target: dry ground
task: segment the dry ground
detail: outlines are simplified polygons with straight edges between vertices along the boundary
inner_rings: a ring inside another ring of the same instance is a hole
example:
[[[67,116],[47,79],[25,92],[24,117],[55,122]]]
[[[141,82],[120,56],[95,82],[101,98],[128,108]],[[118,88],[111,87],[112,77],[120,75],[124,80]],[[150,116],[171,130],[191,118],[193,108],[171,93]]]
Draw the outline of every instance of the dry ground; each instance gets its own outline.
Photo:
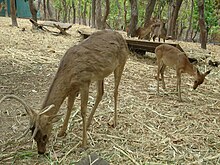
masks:
[[[167,87],[167,91],[161,91],[160,96],[156,95],[156,81],[154,77],[157,68],[154,59],[146,58],[141,58],[131,55],[127,62],[120,86],[119,97],[119,109],[118,126],[115,128],[109,128],[107,123],[113,115],[113,93],[114,87],[112,75],[105,79],[105,93],[101,102],[97,110],[91,127],[88,132],[88,144],[89,148],[84,152],[80,152],[78,146],[81,142],[82,130],[82,123],[79,111],[79,97],[77,100],[68,129],[68,133],[66,137],[59,139],[56,135],[63,121],[61,121],[54,125],[53,134],[47,147],[48,156],[38,156],[37,151],[36,143],[30,140],[30,134],[19,141],[14,140],[23,133],[28,124],[28,117],[25,113],[24,107],[16,101],[12,100],[6,100],[0,106],[0,164],[73,164],[84,156],[90,153],[95,152],[108,161],[113,165],[130,164],[213,164],[213,165],[220,164],[220,95],[219,91],[220,83],[219,76],[220,78],[219,68],[214,68],[203,84],[196,91],[192,90],[193,79],[186,75],[183,76],[182,83],[182,92],[183,102],[178,102],[178,98],[175,92],[176,78],[174,70],[168,69],[165,75]],[[39,109],[57,69],[60,60],[69,47],[78,43],[82,38],[75,30],[86,27],[75,25],[68,31],[72,36],[55,36],[49,33],[38,31],[32,31],[30,21],[19,19],[18,22],[20,28],[10,27],[11,19],[0,17],[0,98],[7,94],[14,94],[24,99],[32,108]],[[207,50],[201,50],[198,43],[180,43],[184,50],[192,56],[200,59],[198,67],[203,72],[211,67],[207,65],[207,60],[210,59],[220,60],[220,47],[209,45]],[[93,83],[90,90],[89,111],[94,103],[95,95],[95,87]],[[66,103],[64,103],[59,113],[65,113],[66,107]],[[22,27],[27,30],[21,31]]]

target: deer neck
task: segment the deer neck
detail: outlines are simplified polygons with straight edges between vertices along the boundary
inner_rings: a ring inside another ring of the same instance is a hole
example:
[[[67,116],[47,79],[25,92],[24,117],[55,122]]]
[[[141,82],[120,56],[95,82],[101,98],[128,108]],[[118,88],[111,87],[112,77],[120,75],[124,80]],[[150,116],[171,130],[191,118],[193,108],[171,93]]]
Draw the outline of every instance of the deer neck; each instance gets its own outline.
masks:
[[[46,111],[46,115],[52,115],[57,114],[58,110],[59,112],[60,107],[62,104],[65,98],[67,97],[68,89],[67,85],[65,85],[65,82],[64,82],[58,78],[55,77],[55,78],[49,89],[45,99],[42,105],[42,109],[50,105],[54,105],[56,106],[47,112]]]
[[[197,76],[197,68],[193,65],[190,63],[190,64],[186,66],[186,73],[187,73],[192,76],[196,78]]]

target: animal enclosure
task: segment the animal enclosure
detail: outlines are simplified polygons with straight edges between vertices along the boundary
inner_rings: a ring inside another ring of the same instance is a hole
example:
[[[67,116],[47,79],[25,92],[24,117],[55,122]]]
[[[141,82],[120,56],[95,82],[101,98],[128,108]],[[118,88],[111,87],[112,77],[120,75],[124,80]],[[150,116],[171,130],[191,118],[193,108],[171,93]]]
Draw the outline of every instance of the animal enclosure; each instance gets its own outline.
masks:
[[[182,92],[183,102],[179,102],[177,95],[174,94],[176,89],[176,74],[174,70],[166,68],[165,79],[167,87],[166,91],[161,90],[160,95],[156,95],[157,82],[156,77],[157,67],[155,58],[139,58],[134,54],[128,58],[125,68],[119,87],[118,108],[118,124],[116,128],[109,127],[107,123],[113,115],[114,109],[114,101],[113,97],[114,85],[114,78],[112,74],[105,80],[105,93],[97,109],[92,123],[88,132],[88,148],[85,152],[79,150],[82,138],[82,121],[80,113],[80,99],[78,96],[72,112],[67,132],[67,136],[61,138],[57,136],[63,121],[62,120],[55,124],[52,133],[50,141],[47,147],[48,152],[48,156],[38,156],[36,149],[36,143],[32,143],[30,133],[22,139],[17,142],[14,140],[24,132],[29,121],[28,117],[22,105],[14,100],[9,99],[3,102],[0,106],[0,164],[73,164],[88,154],[94,152],[96,153],[113,165],[119,165],[124,164],[129,165],[138,164],[142,165],[151,164],[199,164],[200,162],[210,165],[215,165],[220,163],[220,145],[219,141],[220,135],[220,72],[218,67],[213,68],[212,72],[208,75],[201,87],[196,90],[192,90],[193,79],[183,73],[181,86]],[[17,95],[23,99],[35,109],[39,109],[51,82],[57,70],[59,62],[66,51],[70,47],[79,43],[82,39],[77,30],[86,27],[75,25],[69,30],[70,36],[55,36],[45,32],[37,31],[31,31],[31,25],[29,20],[25,20],[19,19],[20,28],[13,28],[9,26],[10,18],[1,18],[0,35],[0,99],[7,94],[13,94]],[[199,59],[197,66],[202,73],[211,68],[206,62],[210,59],[220,61],[219,46],[208,45],[208,50],[200,50],[200,44],[179,42],[180,45],[189,56]],[[90,90],[88,108],[89,113],[95,101],[96,93],[96,85],[92,84]],[[61,108],[60,112],[66,113],[66,101]],[[147,53],[147,56],[155,57],[155,53]],[[20,30],[24,27],[25,31]]]

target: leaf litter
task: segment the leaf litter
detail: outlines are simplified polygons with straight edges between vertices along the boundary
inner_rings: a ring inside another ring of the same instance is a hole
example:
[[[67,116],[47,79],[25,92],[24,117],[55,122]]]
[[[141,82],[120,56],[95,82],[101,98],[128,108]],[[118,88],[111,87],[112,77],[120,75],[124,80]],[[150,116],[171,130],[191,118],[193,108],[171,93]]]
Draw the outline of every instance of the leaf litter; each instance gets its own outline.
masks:
[[[132,52],[126,64],[119,89],[118,118],[118,124],[116,128],[109,127],[107,123],[113,117],[114,107],[114,100],[113,98],[114,86],[113,74],[105,79],[105,92],[102,100],[96,111],[92,124],[88,132],[88,149],[84,151],[79,150],[82,138],[82,122],[80,114],[80,100],[77,98],[72,114],[66,136],[62,138],[57,138],[57,133],[62,124],[63,120],[55,124],[50,141],[47,147],[48,153],[47,157],[37,155],[37,148],[36,143],[31,141],[29,134],[21,140],[15,141],[25,130],[28,125],[28,118],[23,107],[17,102],[13,100],[6,100],[0,106],[0,164],[12,163],[17,164],[73,164],[78,161],[83,157],[91,153],[96,153],[113,165],[120,164],[197,164],[220,164],[220,95],[219,91],[220,83],[219,76],[220,78],[219,68],[213,68],[203,84],[196,90],[192,90],[193,78],[185,74],[182,77],[182,92],[183,102],[179,102],[176,92],[176,78],[175,71],[171,69],[167,69],[165,73],[166,90],[160,89],[160,95],[156,94],[156,83],[155,77],[157,68],[155,58],[147,58],[156,56],[151,53],[146,53],[145,57],[138,56]],[[7,94],[15,94],[22,98],[33,108],[39,110],[52,80],[58,67],[60,60],[68,48],[82,41],[82,37],[77,32],[78,29],[95,30],[81,25],[75,25],[69,30],[70,36],[55,36],[47,32],[31,30],[31,23],[25,19],[18,19],[19,28],[9,26],[11,22],[10,18],[1,17],[0,36],[0,98]],[[200,49],[200,44],[196,43],[184,42],[178,41],[181,46],[190,56],[198,59],[197,67],[203,72],[211,68],[208,64],[209,59],[220,61],[219,46],[213,45],[209,45],[207,50]],[[95,101],[96,93],[96,87],[93,83],[90,89],[90,94],[88,108],[88,114],[91,109]],[[66,103],[65,101],[58,113],[66,113]],[[25,27],[25,32],[20,29]]]

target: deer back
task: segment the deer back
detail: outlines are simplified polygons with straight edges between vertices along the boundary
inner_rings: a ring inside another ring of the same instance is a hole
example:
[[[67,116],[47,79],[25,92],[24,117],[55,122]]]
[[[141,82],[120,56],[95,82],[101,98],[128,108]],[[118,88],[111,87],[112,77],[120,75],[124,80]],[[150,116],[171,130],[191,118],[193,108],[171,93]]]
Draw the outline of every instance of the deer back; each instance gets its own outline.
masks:
[[[173,67],[177,65],[179,60],[179,58],[178,54],[182,52],[177,48],[167,44],[162,44],[157,47],[156,47],[155,51],[156,55],[158,61],[162,62],[167,66]]]
[[[60,74],[65,73],[69,78],[70,84],[74,83],[78,83],[88,81],[93,81],[100,80],[112,73],[112,72],[121,62],[126,60],[128,55],[128,48],[126,43],[122,36],[116,32],[105,30],[96,33],[92,35],[81,43],[69,49],[64,56],[61,61],[59,69]]]

